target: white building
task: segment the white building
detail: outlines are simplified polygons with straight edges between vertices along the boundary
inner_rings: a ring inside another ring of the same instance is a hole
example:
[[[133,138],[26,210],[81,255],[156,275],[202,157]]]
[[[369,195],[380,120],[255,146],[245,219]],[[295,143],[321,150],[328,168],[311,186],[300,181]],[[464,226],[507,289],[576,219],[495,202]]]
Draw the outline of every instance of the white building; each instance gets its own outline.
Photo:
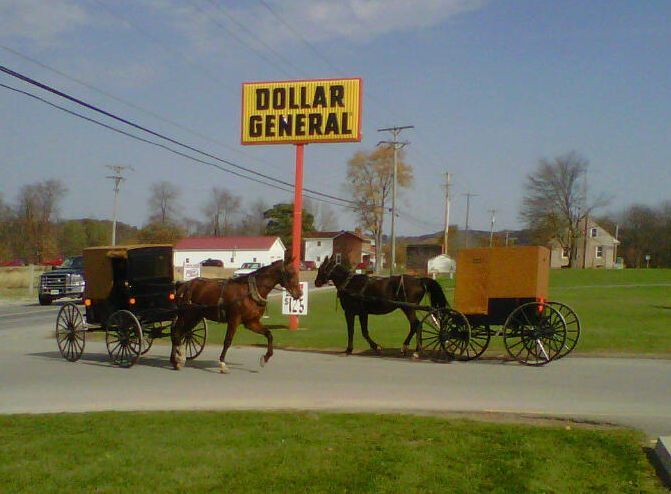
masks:
[[[241,237],[191,237],[180,240],[174,247],[174,266],[182,266],[185,262],[196,264],[208,259],[221,260],[225,268],[238,269],[244,262],[260,262],[265,266],[277,260],[283,260],[286,248],[279,237],[271,236]]]
[[[347,261],[351,266],[355,266],[362,262],[374,262],[375,258],[372,246],[371,241],[365,238],[357,232],[341,231],[336,232],[311,232],[305,235],[304,240],[304,245],[303,260],[308,261],[313,261],[319,266],[326,256],[334,255],[338,263]]]

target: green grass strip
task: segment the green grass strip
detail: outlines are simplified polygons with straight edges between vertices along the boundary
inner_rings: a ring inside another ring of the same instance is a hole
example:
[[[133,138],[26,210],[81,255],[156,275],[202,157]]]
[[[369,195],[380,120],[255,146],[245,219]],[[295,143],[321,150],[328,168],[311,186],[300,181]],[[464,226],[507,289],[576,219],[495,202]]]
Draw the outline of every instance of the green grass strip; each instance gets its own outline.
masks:
[[[110,413],[9,416],[0,417],[0,490],[5,493],[118,493],[224,492],[231,493],[273,492],[470,493],[665,493],[642,449],[643,435],[632,431],[488,423],[431,417],[361,414],[220,412],[158,412],[154,413]]]

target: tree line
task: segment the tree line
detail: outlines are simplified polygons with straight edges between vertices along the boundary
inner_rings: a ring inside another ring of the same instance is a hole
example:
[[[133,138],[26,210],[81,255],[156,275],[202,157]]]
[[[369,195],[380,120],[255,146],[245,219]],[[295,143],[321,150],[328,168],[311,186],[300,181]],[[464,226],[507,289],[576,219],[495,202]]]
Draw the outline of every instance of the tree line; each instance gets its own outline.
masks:
[[[281,237],[286,246],[290,246],[293,205],[289,203],[279,203],[271,206],[260,199],[254,200],[244,209],[241,197],[223,188],[214,187],[200,208],[200,217],[181,216],[179,212],[184,210],[180,203],[180,193],[177,186],[167,181],[151,184],[147,207],[148,216],[145,225],[139,228],[117,221],[116,244],[135,243],[174,243],[185,236],[276,235]],[[9,203],[0,194],[0,261],[20,260],[26,263],[37,264],[64,256],[81,254],[83,248],[111,244],[112,220],[82,219],[63,220],[59,216],[60,204],[68,192],[67,187],[59,179],[49,179],[22,186],[13,204]],[[338,225],[335,212],[327,206],[306,199],[303,215],[303,232],[310,232],[318,227],[322,229],[336,229]]]

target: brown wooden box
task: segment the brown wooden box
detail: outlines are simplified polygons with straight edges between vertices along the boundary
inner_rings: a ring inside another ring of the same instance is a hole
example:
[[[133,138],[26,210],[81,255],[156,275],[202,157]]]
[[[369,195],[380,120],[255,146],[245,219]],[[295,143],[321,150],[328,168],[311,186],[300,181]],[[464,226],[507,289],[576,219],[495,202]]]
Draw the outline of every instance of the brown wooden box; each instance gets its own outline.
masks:
[[[540,299],[547,300],[549,280],[550,252],[547,248],[538,246],[484,248],[464,249],[459,252],[457,259],[455,301],[455,308],[464,314],[483,315],[488,314],[490,299]]]

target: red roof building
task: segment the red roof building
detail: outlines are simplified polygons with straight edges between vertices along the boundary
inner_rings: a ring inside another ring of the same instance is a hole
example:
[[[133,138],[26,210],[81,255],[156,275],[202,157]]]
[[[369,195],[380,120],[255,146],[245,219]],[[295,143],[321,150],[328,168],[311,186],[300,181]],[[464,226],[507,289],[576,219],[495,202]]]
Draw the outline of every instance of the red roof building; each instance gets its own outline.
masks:
[[[192,237],[181,239],[174,247],[174,266],[181,266],[185,263],[196,264],[209,259],[221,260],[226,268],[239,268],[244,262],[259,262],[264,265],[268,265],[276,260],[283,259],[286,249],[280,238],[276,236],[258,236],[252,237],[237,236],[233,237]]]

